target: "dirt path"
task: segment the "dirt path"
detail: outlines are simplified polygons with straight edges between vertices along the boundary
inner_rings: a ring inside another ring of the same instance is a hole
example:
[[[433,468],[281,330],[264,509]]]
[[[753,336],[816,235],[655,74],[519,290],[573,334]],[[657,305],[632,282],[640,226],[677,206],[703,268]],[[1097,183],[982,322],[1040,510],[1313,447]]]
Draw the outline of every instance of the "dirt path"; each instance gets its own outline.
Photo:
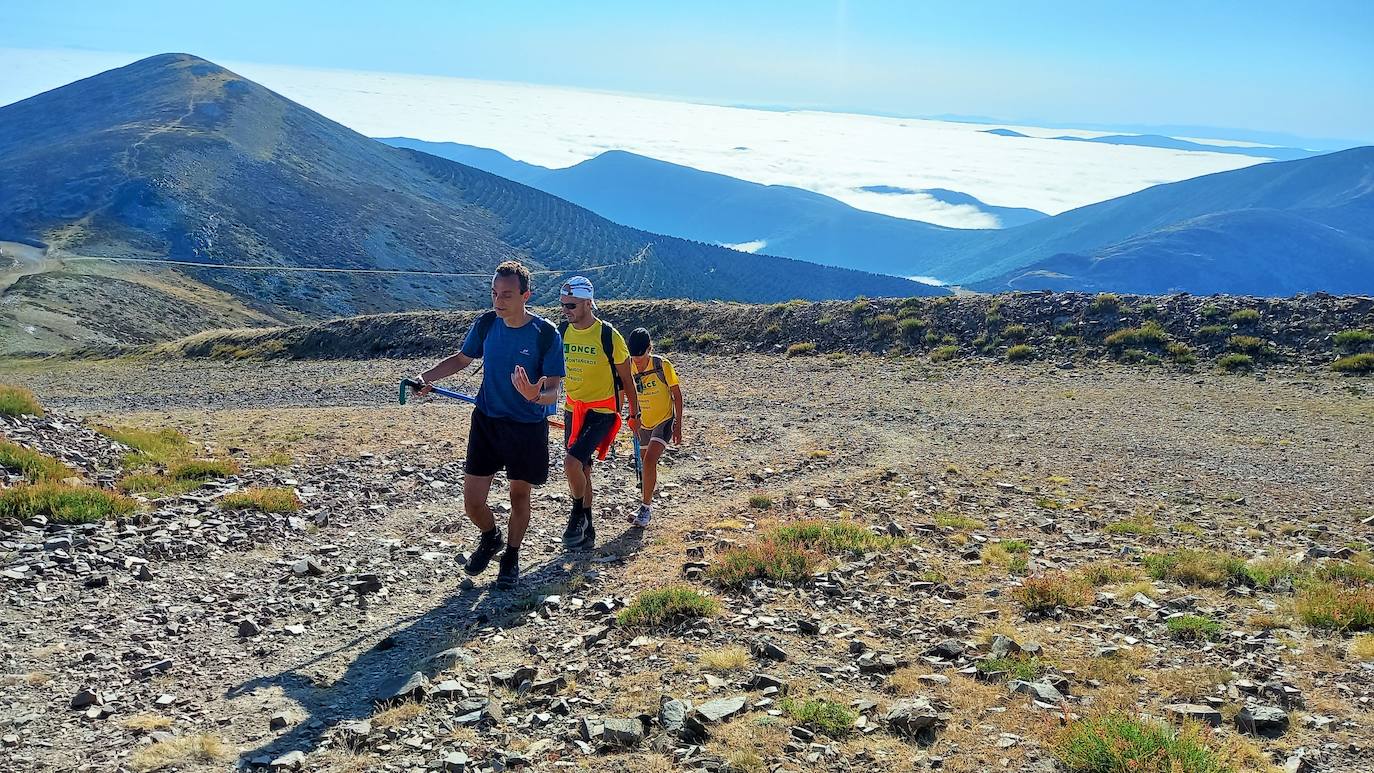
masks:
[[[23,277],[58,270],[63,266],[61,259],[50,256],[48,250],[14,242],[0,241],[0,260],[4,260],[8,265],[0,266],[0,296]]]

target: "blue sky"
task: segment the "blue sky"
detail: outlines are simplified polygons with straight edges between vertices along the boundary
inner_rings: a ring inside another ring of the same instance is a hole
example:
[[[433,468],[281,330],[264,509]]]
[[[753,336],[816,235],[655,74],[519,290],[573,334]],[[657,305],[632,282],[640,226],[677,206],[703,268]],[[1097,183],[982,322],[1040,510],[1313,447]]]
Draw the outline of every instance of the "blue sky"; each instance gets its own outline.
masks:
[[[1183,135],[1188,127],[1232,127],[1307,137],[1374,142],[1374,2],[1121,2],[1117,0],[992,2],[810,2],[803,0],[743,2],[478,2],[474,0],[409,0],[403,3],[239,0],[231,3],[69,1],[0,3],[0,23],[8,46],[87,49],[145,54],[184,50],[210,59],[443,75],[574,86],[679,97],[715,103],[811,107],[909,115],[977,115],[1043,124],[1166,126]]]

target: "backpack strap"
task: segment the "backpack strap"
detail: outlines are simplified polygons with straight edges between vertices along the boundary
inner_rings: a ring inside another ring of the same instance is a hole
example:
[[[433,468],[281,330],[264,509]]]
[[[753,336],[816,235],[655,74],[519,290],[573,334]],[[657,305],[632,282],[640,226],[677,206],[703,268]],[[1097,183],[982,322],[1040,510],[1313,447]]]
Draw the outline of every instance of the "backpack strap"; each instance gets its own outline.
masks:
[[[621,407],[621,397],[625,387],[621,380],[614,358],[614,342],[615,328],[607,321],[601,319],[601,346],[606,357],[612,374],[613,386],[616,402],[616,410],[618,414]]]
[[[666,387],[666,377],[663,365],[663,358],[658,355],[652,355],[651,359],[653,364],[653,368],[652,371],[657,375],[661,383],[663,383]]]
[[[486,339],[489,334],[493,324],[497,317],[495,310],[489,310],[477,318],[474,325],[477,339],[481,344],[483,355],[485,352],[485,343]]]

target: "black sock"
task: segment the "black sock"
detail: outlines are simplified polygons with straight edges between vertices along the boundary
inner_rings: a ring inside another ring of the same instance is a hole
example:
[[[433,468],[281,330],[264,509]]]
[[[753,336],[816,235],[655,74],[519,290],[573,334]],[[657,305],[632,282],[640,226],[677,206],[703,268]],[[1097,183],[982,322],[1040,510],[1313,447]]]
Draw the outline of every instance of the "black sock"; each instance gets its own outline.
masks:
[[[494,541],[498,538],[499,531],[498,527],[494,526],[489,530],[481,532],[481,540],[484,542],[489,542]]]
[[[517,546],[507,545],[503,555],[507,560],[512,560],[518,557],[519,547]]]

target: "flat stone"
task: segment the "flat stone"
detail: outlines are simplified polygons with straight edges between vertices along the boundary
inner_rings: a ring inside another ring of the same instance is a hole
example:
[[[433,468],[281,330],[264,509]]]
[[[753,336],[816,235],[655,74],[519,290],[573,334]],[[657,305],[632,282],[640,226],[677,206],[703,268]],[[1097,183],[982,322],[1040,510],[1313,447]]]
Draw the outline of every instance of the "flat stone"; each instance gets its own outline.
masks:
[[[298,770],[302,768],[305,762],[306,757],[304,752],[300,750],[293,750],[271,761],[270,766],[275,770]]]
[[[1188,719],[1203,722],[1213,727],[1219,727],[1222,723],[1222,714],[1211,706],[1197,704],[1177,703],[1164,706],[1165,713],[1174,719]]]
[[[913,737],[936,725],[939,719],[938,713],[926,698],[910,698],[895,702],[884,716],[884,720],[895,734],[904,736]]]
[[[602,747],[609,746],[637,746],[644,738],[644,726],[638,719],[606,718],[602,719],[583,719],[580,730],[584,740]]]
[[[680,734],[683,729],[685,720],[692,710],[692,705],[691,701],[670,698],[665,696],[661,702],[658,717],[660,726],[667,732],[674,735]]]
[[[1052,685],[1041,682],[1031,682],[1020,680],[1011,680],[1008,684],[1009,690],[1014,693],[1028,694],[1041,701],[1053,704],[1059,704],[1065,701],[1064,695]]]
[[[734,716],[742,711],[746,702],[746,696],[736,696],[727,698],[722,698],[708,701],[698,706],[695,713],[707,722],[712,723],[719,722]]]
[[[1282,736],[1287,730],[1289,726],[1289,718],[1286,711],[1278,707],[1266,706],[1246,706],[1236,717],[1236,725],[1241,732],[1266,738],[1273,739]]]
[[[383,683],[379,688],[373,699],[378,703],[387,703],[396,701],[413,699],[419,701],[423,701],[433,689],[429,679],[419,672],[415,672],[409,675],[403,675],[395,677]]]

